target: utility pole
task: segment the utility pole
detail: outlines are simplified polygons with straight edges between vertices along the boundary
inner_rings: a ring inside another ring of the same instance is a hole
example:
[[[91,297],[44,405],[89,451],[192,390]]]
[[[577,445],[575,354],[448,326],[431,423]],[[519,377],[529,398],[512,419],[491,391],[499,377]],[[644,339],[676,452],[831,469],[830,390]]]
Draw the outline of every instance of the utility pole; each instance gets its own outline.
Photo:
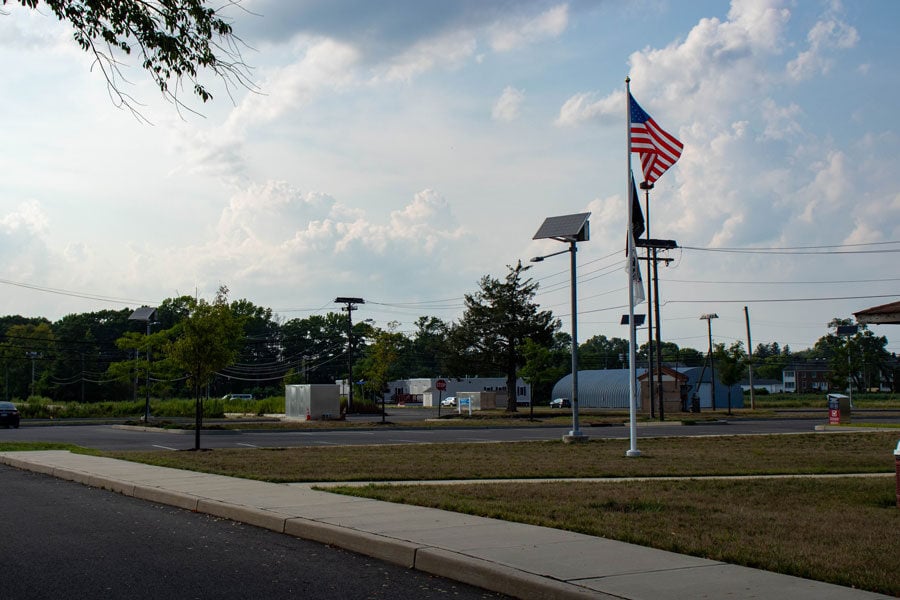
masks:
[[[716,385],[714,364],[713,351],[711,332],[711,320],[719,317],[716,313],[709,313],[701,316],[700,320],[706,320],[708,325],[709,351],[708,351],[711,373],[711,406],[712,410],[716,410],[716,406],[715,391]]]
[[[750,391],[751,410],[755,410],[755,401],[753,381],[753,361],[749,314],[748,308],[746,305],[744,309],[746,328],[748,352],[748,376]]]
[[[347,312],[348,357],[348,392],[347,413],[351,411],[353,403],[353,376],[352,372],[353,366],[353,349],[352,326],[352,311],[357,309],[357,304],[365,304],[364,299],[356,297],[337,297],[333,302],[347,305],[340,310]]]
[[[665,419],[662,371],[660,314],[659,303],[658,262],[668,265],[674,259],[657,257],[657,250],[669,250],[677,248],[677,242],[673,240],[655,239],[648,238],[646,239],[636,240],[636,247],[645,247],[649,251],[646,259],[639,259],[648,261],[648,277],[652,286],[652,294],[648,294],[648,316],[653,313],[656,318],[649,321],[650,334],[648,339],[653,340],[653,323],[655,319],[655,344],[649,344],[651,348],[655,345],[656,359],[656,382],[654,385],[653,374],[653,354],[649,356],[650,367],[648,375],[651,397],[651,418],[653,418],[652,408],[654,396],[659,396],[659,410],[660,422]],[[640,187],[649,195],[649,190],[653,186],[646,187],[646,183],[641,183]],[[652,273],[649,268],[652,261]],[[654,394],[654,386],[658,393]]]
[[[41,353],[35,351],[31,351],[26,354],[31,358],[31,396],[35,396],[35,359],[42,357]]]
[[[653,340],[654,326],[653,299],[653,278],[649,271],[652,258],[652,252],[650,244],[650,225],[651,221],[650,216],[649,193],[650,189],[653,189],[654,185],[645,181],[640,183],[640,189],[644,190],[645,196],[645,228],[647,248],[646,249],[646,259],[648,267],[647,285],[648,287],[647,296],[648,308],[647,312],[648,332],[648,364],[647,379],[649,391],[650,417],[651,419],[655,418],[655,400],[656,396],[655,392],[654,375],[654,347]]]

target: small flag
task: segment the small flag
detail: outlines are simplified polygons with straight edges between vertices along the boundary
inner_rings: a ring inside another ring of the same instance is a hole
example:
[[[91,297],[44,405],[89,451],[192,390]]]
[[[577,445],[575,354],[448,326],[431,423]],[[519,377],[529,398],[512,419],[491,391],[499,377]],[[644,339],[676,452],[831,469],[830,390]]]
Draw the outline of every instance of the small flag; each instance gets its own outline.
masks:
[[[635,251],[634,241],[633,237],[629,235],[628,267],[633,291],[634,304],[639,304],[645,301],[645,297],[642,277],[637,255]]]
[[[683,147],[681,142],[657,125],[653,118],[643,110],[629,93],[630,119],[630,131],[632,152],[639,153],[645,182],[652,184],[669,168],[676,162],[681,155]]]
[[[632,188],[631,192],[632,196],[632,222],[631,226],[633,238],[637,239],[645,232],[645,223],[640,204],[639,195],[636,187],[634,178],[632,173],[631,181],[632,183]]]

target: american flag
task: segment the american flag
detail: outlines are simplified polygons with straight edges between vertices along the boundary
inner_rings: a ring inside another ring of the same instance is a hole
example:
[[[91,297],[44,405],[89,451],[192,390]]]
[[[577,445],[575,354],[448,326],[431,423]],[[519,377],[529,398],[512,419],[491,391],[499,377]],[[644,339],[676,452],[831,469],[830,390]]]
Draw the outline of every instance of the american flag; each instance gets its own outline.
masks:
[[[652,184],[670,167],[677,161],[681,154],[683,147],[681,142],[661,128],[640,106],[629,92],[630,118],[630,128],[632,152],[639,153],[645,182]]]

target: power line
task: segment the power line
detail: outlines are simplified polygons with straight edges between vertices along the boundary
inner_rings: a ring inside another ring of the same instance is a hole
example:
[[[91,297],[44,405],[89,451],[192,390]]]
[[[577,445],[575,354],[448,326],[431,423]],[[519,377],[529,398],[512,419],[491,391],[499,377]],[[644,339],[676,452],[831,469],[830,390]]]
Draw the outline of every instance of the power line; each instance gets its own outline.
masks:
[[[769,285],[808,285],[823,284],[821,285],[834,284],[872,283],[900,281],[900,278],[889,278],[846,280],[806,281],[728,281],[671,279],[665,278],[666,283],[671,282],[698,284],[729,284],[752,285],[756,284]]]
[[[95,300],[113,303],[129,305],[133,304],[148,305],[154,304],[154,302],[100,295],[55,288],[40,286],[23,282],[18,282],[4,279],[0,279],[0,284],[8,285],[38,291],[59,295]]]
[[[884,294],[882,295],[863,295],[859,296],[825,297],[792,298],[770,299],[734,299],[730,300],[714,299],[680,300],[668,300],[663,304],[676,303],[764,303],[787,302],[805,302],[824,301],[847,300],[884,298],[896,298],[898,294]]]

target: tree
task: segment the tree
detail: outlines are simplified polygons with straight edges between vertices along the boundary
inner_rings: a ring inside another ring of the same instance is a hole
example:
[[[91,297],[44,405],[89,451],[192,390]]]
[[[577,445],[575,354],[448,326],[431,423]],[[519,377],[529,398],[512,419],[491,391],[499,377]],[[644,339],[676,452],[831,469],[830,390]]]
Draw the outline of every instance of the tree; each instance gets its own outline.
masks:
[[[392,321],[387,330],[379,330],[374,333],[374,343],[367,348],[364,356],[354,368],[354,373],[358,373],[365,382],[364,389],[376,395],[383,394],[386,390],[388,381],[402,377],[398,362],[399,357],[408,350],[410,342],[408,338],[395,330],[398,324]]]
[[[820,338],[814,346],[811,353],[813,358],[826,358],[830,365],[829,384],[834,389],[848,389],[852,381],[853,387],[858,390],[867,389],[873,380],[879,387],[882,378],[892,382],[893,373],[890,364],[891,354],[886,350],[887,338],[883,336],[877,336],[864,325],[859,325],[856,333],[852,335],[837,335],[837,327],[855,324],[849,319],[835,318],[829,322],[828,327],[836,330]]]
[[[796,358],[787,345],[782,349],[776,341],[769,344],[758,344],[754,354],[754,372],[759,378],[768,379],[781,380],[783,376],[783,369]]]
[[[629,340],[620,338],[608,338],[604,335],[597,335],[590,338],[578,347],[578,361],[579,369],[618,369],[627,368]]]
[[[54,337],[49,321],[41,319],[35,319],[9,326],[5,333],[2,354],[4,365],[4,397],[11,398],[17,397],[24,398],[46,391],[49,372],[43,367],[51,359]]]
[[[240,319],[236,318],[230,309],[227,299],[228,288],[223,286],[218,289],[214,302],[209,303],[202,299],[195,302],[188,317],[176,326],[177,337],[168,348],[168,356],[185,372],[196,403],[195,436],[195,451],[200,449],[200,431],[202,423],[202,390],[210,381],[214,373],[231,363],[236,357],[243,330],[243,325]]]
[[[505,374],[508,397],[507,411],[515,412],[517,395],[516,387],[517,369],[525,364],[524,345],[527,338],[540,345],[549,346],[560,324],[550,311],[540,311],[533,299],[539,284],[523,277],[528,268],[518,262],[515,267],[507,266],[509,271],[503,281],[487,276],[481,279],[478,292],[465,295],[465,311],[461,319],[454,329],[453,337],[458,349],[482,364]]]
[[[151,77],[164,96],[178,106],[184,106],[178,96],[186,78],[194,94],[204,102],[212,98],[212,94],[199,79],[201,70],[209,70],[225,82],[226,86],[237,84],[249,87],[246,67],[241,58],[238,38],[234,36],[231,24],[222,17],[223,8],[209,8],[206,0],[43,0],[44,4],[62,21],[67,21],[74,30],[73,39],[86,52],[92,54],[116,105],[127,108],[139,116],[133,105],[134,100],[119,87],[124,78],[121,72],[122,58],[136,50],[142,67]],[[23,7],[38,10],[42,0],[14,0]],[[224,6],[238,6],[241,0],[225,0]],[[5,7],[11,0],[2,0]]]
[[[746,366],[746,355],[744,351],[742,342],[739,341],[734,343],[726,349],[724,344],[716,344],[715,355],[717,362],[717,371],[719,380],[728,388],[728,413],[731,414],[732,400],[731,395],[733,386],[741,380]]]
[[[346,317],[338,313],[331,312],[326,315],[314,315],[307,318],[290,320],[281,325],[283,360],[293,364],[299,369],[300,383],[331,383],[340,378],[340,373],[346,373],[346,351],[347,347],[346,328]]]
[[[448,344],[450,325],[437,317],[421,316],[415,322],[416,330],[413,336],[410,351],[408,377],[430,377],[449,374],[449,348]]]
[[[554,338],[554,344],[549,348],[536,343],[531,339],[526,340],[523,349],[525,363],[519,372],[524,381],[530,384],[532,388],[532,396],[531,409],[539,398],[549,401],[553,385],[571,371],[571,335],[557,332]]]

